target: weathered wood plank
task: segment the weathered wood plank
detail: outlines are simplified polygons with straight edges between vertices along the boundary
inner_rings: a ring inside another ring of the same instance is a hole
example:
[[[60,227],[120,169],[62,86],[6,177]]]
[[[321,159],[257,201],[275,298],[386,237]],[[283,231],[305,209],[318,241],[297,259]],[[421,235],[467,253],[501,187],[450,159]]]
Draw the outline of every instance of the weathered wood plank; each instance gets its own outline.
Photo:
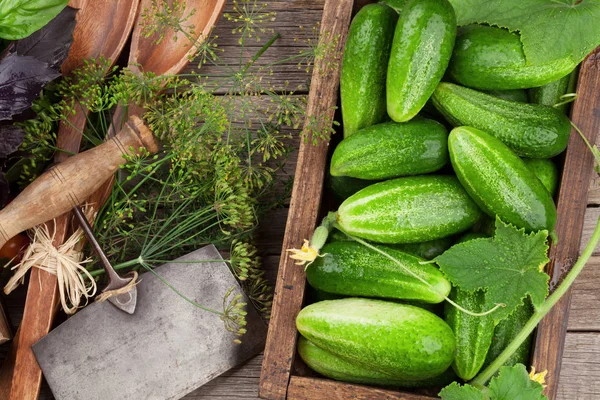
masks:
[[[584,221],[582,236],[580,247],[580,253],[584,249],[590,238],[600,215],[600,207],[588,207],[585,214]],[[593,253],[595,255],[600,255],[600,248],[596,248]]]
[[[557,397],[558,400],[591,400],[600,398],[600,333],[595,332],[593,333],[568,333],[566,337],[565,348],[559,382]]]
[[[573,285],[571,305],[569,316],[568,331],[600,331],[600,257],[593,257],[586,266]]]
[[[306,280],[303,272],[290,257],[282,257],[274,296],[273,307],[259,388],[259,392],[262,397],[274,400],[286,399],[287,385],[295,354],[295,341],[297,336],[294,320],[301,308]],[[317,222],[323,183],[328,142],[322,142],[316,147],[304,140],[300,146],[290,209],[286,226],[283,247],[288,248],[298,247],[305,238],[309,237]],[[341,58],[351,14],[353,0],[327,0],[324,6],[322,21],[321,40],[332,40],[337,37],[330,62],[336,67],[328,68],[323,60],[318,61],[313,74],[306,114],[318,121],[323,121],[320,125],[321,129],[331,123],[337,99]],[[310,128],[308,120],[304,128]]]
[[[244,57],[246,61],[259,50],[268,39],[276,33],[280,33],[280,37],[255,64],[258,67],[264,67],[276,61],[281,61],[290,57],[298,55],[299,51],[308,50],[316,43],[318,29],[314,30],[321,18],[324,0],[269,0],[261,13],[275,12],[274,20],[270,20],[261,26],[267,30],[261,33],[258,27],[257,33],[261,41],[247,40],[244,51]],[[225,66],[238,65],[241,47],[238,42],[239,35],[232,35],[232,31],[238,24],[222,16],[213,32],[218,38],[214,41],[223,52],[218,54]],[[299,59],[295,58],[271,67],[273,73],[270,79],[272,86],[276,88],[284,87],[287,82],[289,88],[296,90],[301,86],[303,93],[307,91],[309,80],[306,71],[298,68]],[[224,68],[206,64],[202,68],[202,72],[209,75],[222,72]],[[224,13],[234,14],[233,3],[229,1],[225,7]],[[198,66],[197,62],[192,62],[184,73],[197,70]]]

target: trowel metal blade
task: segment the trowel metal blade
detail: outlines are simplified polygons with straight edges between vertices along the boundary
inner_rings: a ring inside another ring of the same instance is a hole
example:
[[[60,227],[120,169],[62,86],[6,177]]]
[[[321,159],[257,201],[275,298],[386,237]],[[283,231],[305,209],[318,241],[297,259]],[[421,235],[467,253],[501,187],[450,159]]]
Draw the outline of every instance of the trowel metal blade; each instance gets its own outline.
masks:
[[[247,333],[241,337],[242,344],[234,344],[235,335],[226,331],[218,315],[199,309],[184,300],[151,273],[143,274],[137,287],[139,300],[135,314],[126,314],[107,302],[91,304],[55,329],[33,346],[33,350],[56,400],[98,400],[177,399],[261,351],[266,337],[266,326],[244,295],[247,306]],[[216,310],[222,310],[224,293],[234,285],[236,293],[243,293],[236,280],[224,262],[208,262],[200,263],[196,261],[220,259],[220,255],[214,246],[207,246],[170,263],[156,268],[156,272],[179,291],[198,303]]]
[[[120,294],[116,296],[111,297],[107,299],[110,302],[116,307],[121,310],[129,314],[133,314],[135,310],[137,301],[137,289],[134,285],[128,292]]]

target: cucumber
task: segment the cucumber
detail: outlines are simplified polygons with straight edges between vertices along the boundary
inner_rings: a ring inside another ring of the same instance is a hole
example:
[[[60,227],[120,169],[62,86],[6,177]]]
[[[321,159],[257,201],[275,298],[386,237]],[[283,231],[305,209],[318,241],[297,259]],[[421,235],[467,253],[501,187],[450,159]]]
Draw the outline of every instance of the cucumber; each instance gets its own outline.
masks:
[[[524,103],[528,103],[528,93],[523,89],[514,89],[510,90],[495,90],[483,91],[486,93],[495,97],[506,100]]]
[[[493,217],[498,216],[505,222],[510,223],[520,228],[524,228],[528,231],[537,231],[543,229],[553,232],[556,219],[556,209],[551,195],[521,159],[499,140],[484,132],[470,127],[460,127],[452,130],[449,137],[449,146],[451,162],[458,178],[468,193],[487,214]]]
[[[364,188],[374,183],[373,181],[363,180],[345,176],[333,176],[330,174],[328,174],[328,185],[334,195],[338,200],[342,201],[346,199],[355,193]]]
[[[370,4],[363,7],[352,20],[349,30],[342,63],[340,83],[340,91],[344,138],[349,136],[357,130],[383,121],[386,117],[386,95],[385,89],[387,66],[395,27],[398,17],[397,13],[391,8],[384,4]]]
[[[307,288],[306,295],[305,295],[308,303],[313,303],[326,300],[333,300],[338,299],[346,297],[344,296],[325,292],[314,288],[309,285]]]
[[[452,367],[458,376],[465,380],[470,380],[477,374],[482,367],[491,344],[494,331],[494,319],[489,315],[478,317],[469,315],[459,310],[451,304],[446,303],[445,308],[445,320],[452,329],[455,335],[457,351]],[[485,304],[484,291],[477,291],[473,293],[455,288],[453,288],[449,297],[462,307],[475,312],[482,312],[486,310]]]
[[[524,89],[541,86],[556,80],[571,72],[578,65],[570,58],[557,59],[544,65],[533,65],[526,60],[519,35],[502,28],[487,26],[469,26],[469,29],[462,30],[456,38],[456,43],[449,68],[449,73],[452,79],[460,84],[474,88],[488,90]]]
[[[542,183],[553,197],[556,193],[556,190],[558,186],[558,170],[554,162],[548,159],[533,159],[523,158],[523,160],[527,166]]]
[[[530,102],[551,107],[564,101],[561,97],[566,94],[571,80],[572,74],[568,74],[568,75],[540,87],[529,89],[528,93]],[[569,104],[567,103],[555,108],[564,113],[567,111]]]
[[[403,266],[433,286],[434,290],[408,273],[398,265],[392,262],[384,256],[356,242],[341,241],[325,244],[321,251],[322,257],[318,257],[306,270],[306,276],[309,283],[314,288],[330,293],[351,296],[414,300],[430,303],[441,303],[450,292],[451,287],[449,282],[439,270],[432,264],[420,264],[425,259],[385,246],[376,246],[401,262]]]
[[[352,242],[353,240],[347,236],[347,235],[340,231],[336,229],[332,229],[329,233],[327,239],[327,243],[338,242]]]
[[[415,255],[422,258],[426,260],[430,260],[440,255],[452,246],[452,238],[443,238],[430,241],[417,243],[401,244],[391,245],[395,248],[404,252]]]
[[[414,117],[423,107],[442,78],[450,60],[456,35],[456,17],[452,5],[446,0],[409,0],[403,8],[395,30],[389,61],[387,73],[387,113],[395,122],[405,122]]]
[[[495,219],[485,214],[474,226],[472,229],[473,233],[478,234],[485,236],[490,237],[494,236],[496,227],[495,226]]]
[[[387,122],[358,130],[353,135],[342,140],[335,149],[331,161],[330,170],[331,176],[347,176],[367,180],[380,180],[402,176],[423,174],[436,171],[443,167],[448,161],[447,139],[448,133],[445,127],[436,121],[421,118],[404,123]]]
[[[522,329],[533,314],[534,310],[530,300],[526,299],[523,304],[515,309],[515,311],[502,321],[495,327],[491,344],[483,368],[485,368],[495,360],[500,354],[510,343]],[[533,338],[532,333],[519,347],[512,356],[508,359],[504,365],[508,366],[512,366],[516,364],[521,363],[525,365],[529,365],[530,351]]]
[[[569,119],[562,113],[555,109],[535,104],[527,104],[504,100],[481,92],[449,83],[440,83],[432,97],[433,103],[453,126],[470,126],[484,131],[498,138],[519,155],[532,158],[549,158],[561,153],[567,146],[571,128]]]
[[[329,378],[352,383],[357,383],[381,386],[390,386],[410,388],[419,387],[443,386],[452,382],[455,377],[451,369],[446,371],[440,375],[430,378],[422,380],[411,380],[390,378],[388,374],[382,373],[345,360],[337,356],[326,350],[319,347],[304,337],[300,336],[298,340],[298,352],[303,361],[313,370]]]
[[[437,376],[447,370],[453,360],[455,351],[455,339],[452,330],[443,320],[432,313],[414,306],[370,299],[348,298],[337,300],[325,301],[312,304],[301,310],[296,319],[296,326],[301,335],[318,346],[347,361],[372,371],[385,374],[394,379],[420,380]]]
[[[337,212],[336,219],[342,230],[351,235],[381,243],[417,243],[446,237],[467,230],[482,216],[480,210],[468,195],[454,176],[428,176],[405,177],[373,184],[351,196],[342,203]]]
[[[379,2],[387,5],[392,8],[399,14],[400,14],[402,10],[406,3],[406,0],[382,0]]]
[[[468,232],[460,237],[456,242],[456,244],[458,244],[466,242],[475,239],[486,238],[490,236],[492,236],[482,232]]]

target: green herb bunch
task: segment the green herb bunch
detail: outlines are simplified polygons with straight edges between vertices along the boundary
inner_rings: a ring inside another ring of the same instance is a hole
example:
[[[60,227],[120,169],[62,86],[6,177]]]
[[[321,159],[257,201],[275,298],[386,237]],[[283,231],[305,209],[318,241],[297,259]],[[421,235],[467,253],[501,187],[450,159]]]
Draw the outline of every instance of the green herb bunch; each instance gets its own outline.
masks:
[[[143,35],[163,40],[167,34],[179,35],[193,51],[191,58],[197,61],[200,70],[176,76],[157,76],[148,72],[139,72],[140,66],[122,69],[110,68],[106,59],[90,60],[56,87],[63,101],[39,109],[37,120],[25,122],[30,145],[43,136],[37,143],[44,154],[43,161],[49,160],[55,148],[55,125],[59,120],[66,121],[71,113],[89,110],[88,124],[83,134],[84,148],[97,145],[104,140],[111,124],[126,120],[128,104],[144,108],[143,117],[162,144],[161,153],[154,155],[145,152],[127,158],[127,162],[116,175],[110,197],[98,213],[94,229],[99,242],[116,269],[145,269],[155,274],[152,268],[213,242],[220,249],[229,248],[229,259],[225,260],[241,283],[253,304],[268,318],[272,299],[272,291],[264,275],[252,238],[260,217],[277,206],[287,197],[291,177],[287,177],[282,169],[292,149],[293,134],[305,123],[304,133],[315,140],[328,137],[332,132],[330,122],[306,120],[306,97],[295,92],[306,87],[290,88],[287,82],[278,86],[271,83],[273,65],[293,61],[308,72],[316,57],[328,57],[331,44],[320,47],[309,41],[306,49],[293,56],[267,64],[256,62],[280,36],[267,27],[276,16],[255,0],[234,1],[232,11],[223,16],[235,26],[230,34],[238,36],[237,62],[233,64],[220,57],[225,53],[216,45],[216,35],[197,39],[188,16],[195,10],[186,10],[183,3],[154,0],[149,8],[142,11]],[[164,282],[190,303],[221,316],[227,330],[239,335],[245,333],[244,302],[231,291],[224,296],[222,311],[206,309]],[[264,35],[272,35],[253,56],[246,56],[249,42],[261,42]],[[97,263],[88,267],[95,278],[103,273]],[[114,121],[116,106],[126,110],[121,121]],[[33,173],[25,172],[23,176],[34,177]],[[210,73],[202,73],[208,66]]]

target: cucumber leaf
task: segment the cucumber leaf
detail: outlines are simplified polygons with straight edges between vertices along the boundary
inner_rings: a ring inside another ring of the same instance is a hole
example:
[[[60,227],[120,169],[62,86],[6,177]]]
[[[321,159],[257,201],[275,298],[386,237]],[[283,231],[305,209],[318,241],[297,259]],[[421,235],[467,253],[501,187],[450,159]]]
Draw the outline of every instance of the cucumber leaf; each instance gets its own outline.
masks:
[[[488,386],[491,400],[549,400],[542,393],[544,388],[541,384],[531,379],[524,365],[518,364],[512,367],[501,367],[499,370],[499,375],[491,380]]]
[[[511,31],[520,33],[527,62],[533,65],[541,65],[557,59],[567,58],[577,63],[581,62],[592,50],[600,44],[600,0],[449,0],[455,9],[459,26],[474,23],[488,24],[505,28]]]
[[[531,298],[533,305],[537,308],[543,303],[548,293],[549,276],[542,270],[549,260],[547,256],[548,247],[547,242],[548,232],[544,230],[529,234],[524,231],[504,222],[497,218],[494,238],[485,238],[475,239],[455,245],[434,259],[442,271],[454,285],[471,292],[482,288],[486,293],[486,302],[491,305],[504,303],[506,307],[496,310],[492,315],[496,322],[505,318],[519,306],[528,294]]]
[[[498,376],[491,379],[488,387],[480,390],[473,386],[466,384],[461,386],[455,382],[444,388],[439,394],[442,400],[548,400],[548,398],[542,394],[544,387],[539,382],[532,380],[523,364],[518,364],[511,367],[504,366],[500,368]]]
[[[67,4],[69,0],[0,0],[0,38],[12,40],[16,40],[24,38],[43,27],[63,10]]]
[[[456,382],[452,382],[451,384],[442,389],[439,395],[442,400],[488,400],[484,396],[482,392],[476,388],[470,385],[466,384],[462,386]]]

